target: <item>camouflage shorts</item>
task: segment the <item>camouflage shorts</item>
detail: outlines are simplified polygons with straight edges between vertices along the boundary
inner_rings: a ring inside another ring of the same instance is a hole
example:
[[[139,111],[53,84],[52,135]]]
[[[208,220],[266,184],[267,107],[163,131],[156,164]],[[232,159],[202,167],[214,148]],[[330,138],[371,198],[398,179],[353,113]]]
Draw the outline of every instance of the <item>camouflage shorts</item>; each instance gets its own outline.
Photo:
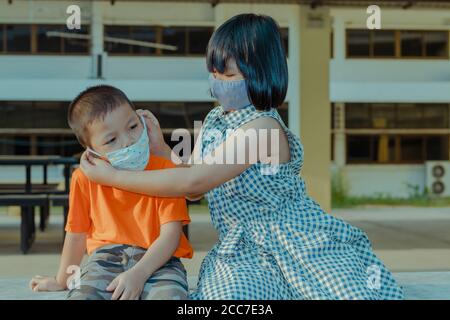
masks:
[[[125,245],[108,245],[100,248],[93,252],[85,263],[81,266],[81,284],[79,288],[70,290],[66,299],[73,300],[111,300],[112,292],[106,291],[106,288],[115,277],[133,267],[144,255],[146,250],[140,247]],[[179,258],[172,257],[165,265],[155,272],[152,275],[146,282],[140,297],[141,300],[158,300],[187,299],[188,291],[188,287],[186,271]]]

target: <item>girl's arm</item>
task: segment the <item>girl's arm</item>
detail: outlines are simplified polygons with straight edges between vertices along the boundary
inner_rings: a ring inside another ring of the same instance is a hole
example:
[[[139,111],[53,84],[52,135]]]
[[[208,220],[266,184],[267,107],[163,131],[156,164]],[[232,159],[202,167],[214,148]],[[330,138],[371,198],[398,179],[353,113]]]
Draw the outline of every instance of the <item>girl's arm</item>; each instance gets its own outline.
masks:
[[[146,122],[147,126],[147,130],[149,137],[149,142],[152,147],[153,154],[163,157],[171,161],[176,164],[180,167],[188,167],[193,163],[193,159],[198,156],[199,153],[200,143],[195,142],[194,149],[192,154],[187,164],[182,163],[182,159],[175,154],[172,150],[166,143],[163,136],[159,123],[157,119],[149,110],[144,110],[140,109],[135,111],[139,114],[137,115],[143,116]],[[194,195],[186,196],[187,199],[191,201],[195,201],[199,200],[203,198],[203,194]],[[197,141],[201,141],[202,130],[201,128]]]
[[[85,152],[79,165],[88,178],[100,184],[111,186],[133,192],[154,196],[170,197],[191,196],[202,194],[236,177],[257,161],[267,162],[267,158],[261,158],[258,146],[262,142],[261,146],[267,148],[266,154],[273,160],[280,160],[280,151],[287,154],[290,149],[284,150],[278,148],[271,151],[270,135],[271,129],[278,129],[278,134],[284,134],[276,120],[268,117],[263,117],[251,121],[232,134],[208,156],[204,158],[204,164],[194,164],[189,167],[180,167],[171,169],[144,171],[126,171],[113,169],[107,162],[89,157]],[[229,159],[234,154],[233,163],[237,163],[238,155],[245,155],[243,164],[208,164],[212,158],[222,160],[223,163],[227,157],[226,151]],[[236,140],[244,142],[247,137],[249,143],[235,143]],[[255,151],[257,155],[254,162],[249,161],[250,157],[255,157]],[[248,133],[248,129],[255,130],[254,134]]]

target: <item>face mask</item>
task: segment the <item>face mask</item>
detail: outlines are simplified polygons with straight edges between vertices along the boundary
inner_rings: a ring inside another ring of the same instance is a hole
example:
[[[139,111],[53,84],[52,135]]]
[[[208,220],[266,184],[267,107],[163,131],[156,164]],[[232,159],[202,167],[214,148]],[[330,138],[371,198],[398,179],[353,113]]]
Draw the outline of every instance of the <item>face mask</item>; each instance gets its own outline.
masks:
[[[139,139],[133,145],[107,153],[106,154],[106,158],[114,168],[124,170],[128,170],[137,171],[144,170],[147,165],[149,159],[150,153],[149,140],[145,120],[141,117],[143,124],[143,130],[141,135]],[[105,157],[89,148],[88,149],[90,152],[99,157],[103,158]]]
[[[241,109],[247,106],[251,105],[251,101],[249,100],[247,92],[247,88],[245,80],[232,80],[228,81],[216,79],[211,73],[209,77],[209,81],[210,89],[212,94],[219,102],[225,111],[232,109]]]

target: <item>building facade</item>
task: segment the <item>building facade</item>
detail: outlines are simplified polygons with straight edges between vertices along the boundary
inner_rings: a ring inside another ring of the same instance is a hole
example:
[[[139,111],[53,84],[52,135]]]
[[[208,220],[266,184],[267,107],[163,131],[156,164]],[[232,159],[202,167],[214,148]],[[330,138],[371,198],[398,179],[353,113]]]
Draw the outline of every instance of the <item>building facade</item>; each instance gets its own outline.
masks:
[[[80,91],[89,86],[102,83],[112,84],[124,90],[137,107],[151,109],[160,120],[168,141],[173,128],[192,128],[195,120],[201,121],[213,105],[208,89],[207,72],[204,57],[205,47],[215,27],[238,13],[249,12],[268,14],[277,20],[280,25],[288,58],[289,84],[287,99],[280,112],[292,131],[301,137],[306,151],[303,172],[309,191],[327,210],[330,206],[332,176],[338,176],[350,196],[370,196],[381,194],[403,197],[408,196],[411,186],[425,187],[425,163],[429,160],[449,161],[450,111],[450,65],[449,54],[450,6],[421,6],[404,9],[394,5],[381,8],[382,30],[368,30],[366,26],[367,14],[365,5],[346,7],[338,5],[313,6],[286,1],[232,3],[203,1],[188,2],[122,1],[42,1],[0,0],[0,154],[49,154],[72,155],[83,151],[66,125],[67,104]],[[81,8],[81,30],[67,30],[67,8],[74,3]],[[2,181],[16,179],[12,171],[2,171]],[[162,46],[144,46],[144,42],[157,43]],[[57,180],[60,174],[56,169],[52,177]],[[138,41],[134,45],[119,39]]]

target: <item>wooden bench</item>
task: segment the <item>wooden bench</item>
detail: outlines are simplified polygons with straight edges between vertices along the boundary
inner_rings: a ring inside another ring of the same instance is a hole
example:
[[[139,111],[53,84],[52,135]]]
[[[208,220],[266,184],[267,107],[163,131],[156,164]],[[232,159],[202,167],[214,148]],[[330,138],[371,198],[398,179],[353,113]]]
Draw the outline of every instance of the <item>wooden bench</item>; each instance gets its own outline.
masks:
[[[21,206],[21,238],[20,245],[21,251],[25,254],[27,253],[34,241],[35,237],[35,232],[34,207],[48,207],[48,196],[43,194],[12,194],[8,195],[0,195],[0,206]]]

